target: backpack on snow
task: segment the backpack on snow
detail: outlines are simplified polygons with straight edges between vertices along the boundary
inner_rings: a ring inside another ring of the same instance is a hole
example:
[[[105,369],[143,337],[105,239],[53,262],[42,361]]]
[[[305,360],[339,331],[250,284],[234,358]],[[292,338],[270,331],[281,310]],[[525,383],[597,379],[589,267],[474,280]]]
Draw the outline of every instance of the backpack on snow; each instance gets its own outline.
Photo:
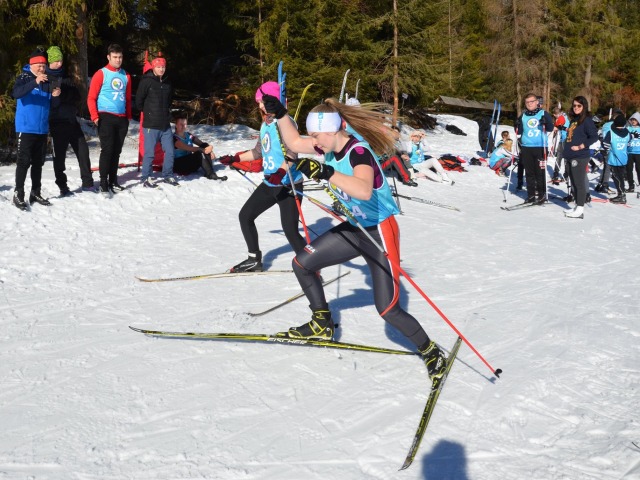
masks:
[[[466,170],[463,165],[467,162],[459,157],[455,156],[451,154],[443,154],[438,160],[442,166],[445,170],[452,171],[465,172]]]

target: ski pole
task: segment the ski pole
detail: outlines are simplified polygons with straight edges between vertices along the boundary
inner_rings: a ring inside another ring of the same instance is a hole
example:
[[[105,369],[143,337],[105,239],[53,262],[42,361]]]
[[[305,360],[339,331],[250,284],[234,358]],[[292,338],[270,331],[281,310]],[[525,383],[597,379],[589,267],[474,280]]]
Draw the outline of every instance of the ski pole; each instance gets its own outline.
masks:
[[[392,264],[405,278],[438,314],[454,331],[480,359],[492,372],[498,379],[502,371],[501,369],[494,369],[469,341],[446,316],[426,294],[413,280],[405,270],[400,266],[399,262],[391,258],[386,251],[367,231],[338,196],[324,184],[324,191],[335,201],[339,202],[345,215],[359,228],[372,243]]]
[[[397,200],[396,201],[400,214],[403,214],[400,203],[400,197],[396,195]],[[393,184],[393,189],[397,194],[397,187],[396,182],[395,175],[392,176]]]

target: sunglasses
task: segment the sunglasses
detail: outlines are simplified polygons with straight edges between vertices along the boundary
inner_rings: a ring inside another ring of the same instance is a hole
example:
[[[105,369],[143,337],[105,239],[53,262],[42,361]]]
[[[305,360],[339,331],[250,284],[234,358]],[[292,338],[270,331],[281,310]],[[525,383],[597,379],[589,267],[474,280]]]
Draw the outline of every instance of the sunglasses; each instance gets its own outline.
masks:
[[[583,105],[581,104],[573,104],[573,108],[583,108]]]

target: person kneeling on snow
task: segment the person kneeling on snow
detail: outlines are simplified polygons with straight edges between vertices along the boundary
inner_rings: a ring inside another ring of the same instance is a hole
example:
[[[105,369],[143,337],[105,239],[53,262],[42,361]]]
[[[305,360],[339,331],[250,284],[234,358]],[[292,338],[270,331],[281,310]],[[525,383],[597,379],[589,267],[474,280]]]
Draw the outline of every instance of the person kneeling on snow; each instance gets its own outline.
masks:
[[[187,126],[187,119],[186,114],[178,114],[175,119],[174,146],[174,170],[184,175],[193,174],[201,168],[205,174],[206,178],[216,180],[227,180],[227,176],[218,176],[214,171],[213,164],[214,154],[212,146],[202,141],[197,137],[186,130]]]
[[[493,151],[489,159],[489,167],[498,175],[506,175],[507,168],[511,165],[514,159],[514,154],[512,153],[513,141],[510,139],[506,139],[501,146]]]
[[[432,158],[425,160],[425,147],[422,141],[424,134],[415,130],[410,136],[410,143],[405,149],[406,153],[402,155],[402,158],[409,161],[414,169],[419,171],[417,177],[427,178],[439,183],[448,183],[453,185],[454,183],[448,176],[438,159]]]

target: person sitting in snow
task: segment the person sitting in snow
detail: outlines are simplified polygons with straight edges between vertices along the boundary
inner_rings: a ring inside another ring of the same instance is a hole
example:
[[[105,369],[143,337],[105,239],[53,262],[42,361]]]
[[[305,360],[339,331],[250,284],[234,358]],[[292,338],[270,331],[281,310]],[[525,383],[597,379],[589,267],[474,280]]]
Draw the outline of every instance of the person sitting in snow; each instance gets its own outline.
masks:
[[[400,176],[401,181],[404,185],[416,187],[419,186],[412,177],[410,169],[410,163],[402,160],[402,145],[400,141],[400,131],[398,127],[394,126],[392,129],[398,137],[395,145],[396,149],[393,155],[385,154],[381,157],[381,165],[384,171],[393,170]]]
[[[489,167],[498,175],[506,176],[507,168],[511,165],[514,160],[514,153],[512,152],[513,146],[513,141],[508,137],[502,144],[501,146],[493,151],[489,159]]]
[[[438,160],[434,158],[425,159],[425,147],[423,141],[424,134],[418,131],[413,131],[410,135],[410,142],[405,149],[405,153],[401,156],[404,160],[408,160],[413,168],[419,172],[415,177],[427,178],[439,183],[448,183],[453,186],[454,181],[450,179],[442,166]]]
[[[215,157],[212,146],[204,142],[197,137],[186,130],[187,126],[187,118],[186,114],[182,113],[177,115],[175,119],[174,144],[174,171],[184,175],[192,174],[202,168],[207,179],[227,181],[227,176],[219,176],[214,172],[213,165],[213,160]]]

